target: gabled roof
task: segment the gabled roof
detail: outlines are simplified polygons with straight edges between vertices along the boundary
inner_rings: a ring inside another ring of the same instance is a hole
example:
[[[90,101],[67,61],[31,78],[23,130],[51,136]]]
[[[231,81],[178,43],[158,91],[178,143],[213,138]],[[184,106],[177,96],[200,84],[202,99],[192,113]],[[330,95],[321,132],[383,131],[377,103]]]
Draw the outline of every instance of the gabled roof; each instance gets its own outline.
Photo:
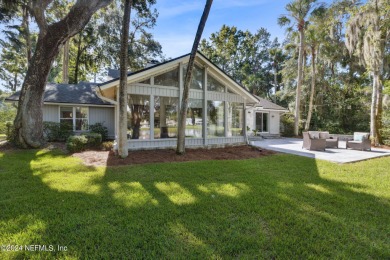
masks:
[[[48,83],[45,90],[44,95],[44,103],[62,103],[79,104],[102,105],[112,105],[111,103],[104,101],[98,97],[94,89],[98,85],[95,83],[80,82],[79,84],[60,84]],[[18,101],[20,94],[20,90],[4,100],[8,101]]]
[[[287,111],[287,109],[276,104],[270,101],[265,99],[258,96],[254,96],[259,100],[259,104],[258,102],[257,106],[261,106],[263,109],[272,110],[276,110]]]
[[[197,51],[197,56],[200,60],[220,73],[223,77],[229,81],[234,85],[236,85],[238,91],[245,95],[248,99],[248,101],[251,100],[249,103],[257,102],[257,98],[252,95],[244,86],[234,80],[231,76],[227,74],[220,68],[199,51]],[[140,77],[145,77],[148,73],[153,74],[167,65],[167,66],[175,64],[184,60],[189,59],[190,53],[183,55],[173,59],[148,67],[138,71],[127,74],[128,78],[128,81],[130,81]],[[103,83],[99,84],[99,89],[106,89],[118,85],[115,83],[119,82],[119,78],[116,78]]]

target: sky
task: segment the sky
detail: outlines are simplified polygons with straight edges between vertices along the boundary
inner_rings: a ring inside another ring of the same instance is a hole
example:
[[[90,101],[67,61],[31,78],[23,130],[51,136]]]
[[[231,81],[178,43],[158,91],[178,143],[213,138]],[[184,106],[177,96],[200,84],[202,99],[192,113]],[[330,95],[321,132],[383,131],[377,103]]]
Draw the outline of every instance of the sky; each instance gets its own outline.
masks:
[[[214,0],[209,15],[202,37],[208,39],[211,34],[220,30],[223,25],[234,26],[243,31],[248,30],[253,33],[262,27],[271,33],[271,41],[277,36],[280,43],[285,37],[284,29],[277,24],[277,19],[281,14],[286,14],[285,7],[292,0]],[[152,32],[155,38],[162,46],[164,55],[168,58],[173,58],[190,52],[196,32],[204,7],[206,0],[157,0],[155,7],[159,13],[156,26]],[[328,3],[332,1],[326,0],[321,2]]]
[[[271,33],[271,40],[277,37],[281,43],[285,36],[285,29],[280,27],[277,23],[277,19],[281,14],[286,14],[285,7],[292,0],[214,0],[211,9],[202,37],[208,39],[212,33],[219,31],[223,25],[234,26],[243,31],[248,30],[253,33],[262,27]],[[196,32],[204,7],[206,0],[157,0],[155,7],[159,13],[156,27],[151,31],[155,38],[162,46],[163,53],[166,58],[174,58],[190,52]],[[322,2],[330,4],[333,0],[322,0]],[[0,85],[0,89],[3,89]]]

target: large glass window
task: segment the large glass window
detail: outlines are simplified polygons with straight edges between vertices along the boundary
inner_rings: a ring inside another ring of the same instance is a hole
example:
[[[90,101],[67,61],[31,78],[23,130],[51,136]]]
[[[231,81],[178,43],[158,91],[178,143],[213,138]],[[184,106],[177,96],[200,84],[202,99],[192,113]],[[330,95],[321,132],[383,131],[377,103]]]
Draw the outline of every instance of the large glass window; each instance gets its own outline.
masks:
[[[200,138],[202,137],[203,119],[203,100],[199,99],[189,99],[188,107],[187,112],[186,126],[186,130],[185,133],[186,137]]]
[[[168,86],[179,87],[179,69],[177,68],[173,70],[172,70],[160,75],[154,77],[154,83],[155,85]]]
[[[256,114],[256,129],[261,132],[268,132],[268,121],[269,114],[267,113],[263,113],[259,112],[257,113]]]
[[[192,75],[192,81],[190,87],[191,89],[195,89],[202,90],[203,88],[203,82],[204,74],[204,70],[195,64],[194,67]],[[187,64],[183,66],[183,82],[184,82],[187,69]]]
[[[60,123],[67,126],[68,127],[74,131],[87,131],[88,129],[88,107],[60,107]]]
[[[173,138],[177,136],[178,116],[178,104],[179,99],[175,97],[166,97],[156,96],[154,102],[154,139],[165,138]]]
[[[225,92],[225,86],[216,79],[209,74],[208,73],[207,84],[207,90],[210,91],[221,92]]]
[[[128,121],[128,139],[141,139],[145,140],[150,139],[150,97],[142,95],[128,95],[128,109],[127,113]]]
[[[224,110],[224,102],[222,101],[207,101],[207,136],[210,137],[223,137],[224,135],[224,129],[225,125],[224,118],[225,111]]]
[[[244,104],[240,103],[229,102],[228,105],[228,114],[227,135],[230,136],[242,136],[243,134],[243,124],[244,126],[243,117],[243,105]]]

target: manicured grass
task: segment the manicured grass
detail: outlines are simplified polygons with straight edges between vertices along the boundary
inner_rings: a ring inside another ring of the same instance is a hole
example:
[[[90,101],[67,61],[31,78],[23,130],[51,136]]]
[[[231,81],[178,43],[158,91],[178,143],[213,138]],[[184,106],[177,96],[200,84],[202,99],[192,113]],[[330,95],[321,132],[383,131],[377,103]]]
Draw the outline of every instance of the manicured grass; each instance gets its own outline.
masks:
[[[325,259],[390,259],[390,157],[346,165],[339,165],[291,155],[278,155],[242,161],[203,161],[186,163],[158,164],[112,168],[83,166],[77,159],[55,152],[43,151],[0,152],[0,245],[55,245],[67,246],[67,251],[39,252],[0,252],[0,259],[21,258],[118,259],[122,258],[183,259],[232,258]]]

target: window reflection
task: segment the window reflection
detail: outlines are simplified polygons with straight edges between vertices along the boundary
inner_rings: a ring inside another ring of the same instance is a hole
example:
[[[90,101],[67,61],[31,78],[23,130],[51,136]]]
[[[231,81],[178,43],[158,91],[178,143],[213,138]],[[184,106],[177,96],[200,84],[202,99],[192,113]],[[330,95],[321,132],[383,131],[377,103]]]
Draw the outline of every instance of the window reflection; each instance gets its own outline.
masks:
[[[241,103],[229,102],[228,105],[228,113],[227,136],[243,136],[243,124],[244,126],[243,119],[243,104]]]
[[[154,139],[165,138],[172,138],[176,137],[177,133],[178,119],[178,98],[174,97],[166,97],[156,96],[154,102]]]
[[[224,117],[225,112],[224,109],[224,102],[222,101],[207,101],[207,135],[210,137],[223,137],[224,135],[224,130],[225,126]]]
[[[168,86],[179,87],[179,69],[177,68],[173,70],[172,70],[160,75],[154,77],[154,83],[155,85]]]
[[[150,139],[150,122],[149,118],[150,112],[150,100],[149,96],[139,95],[128,95],[128,109],[127,113],[128,117],[128,139],[141,139],[145,140]]]
[[[200,138],[202,137],[203,113],[203,100],[199,99],[189,99],[188,109],[187,110],[186,129],[185,133],[186,137]]]
[[[203,88],[203,82],[204,74],[204,70],[195,64],[194,67],[192,75],[192,81],[190,87],[191,89],[195,89],[202,90]],[[186,74],[188,64],[187,64],[183,66],[183,82],[184,82]]]

